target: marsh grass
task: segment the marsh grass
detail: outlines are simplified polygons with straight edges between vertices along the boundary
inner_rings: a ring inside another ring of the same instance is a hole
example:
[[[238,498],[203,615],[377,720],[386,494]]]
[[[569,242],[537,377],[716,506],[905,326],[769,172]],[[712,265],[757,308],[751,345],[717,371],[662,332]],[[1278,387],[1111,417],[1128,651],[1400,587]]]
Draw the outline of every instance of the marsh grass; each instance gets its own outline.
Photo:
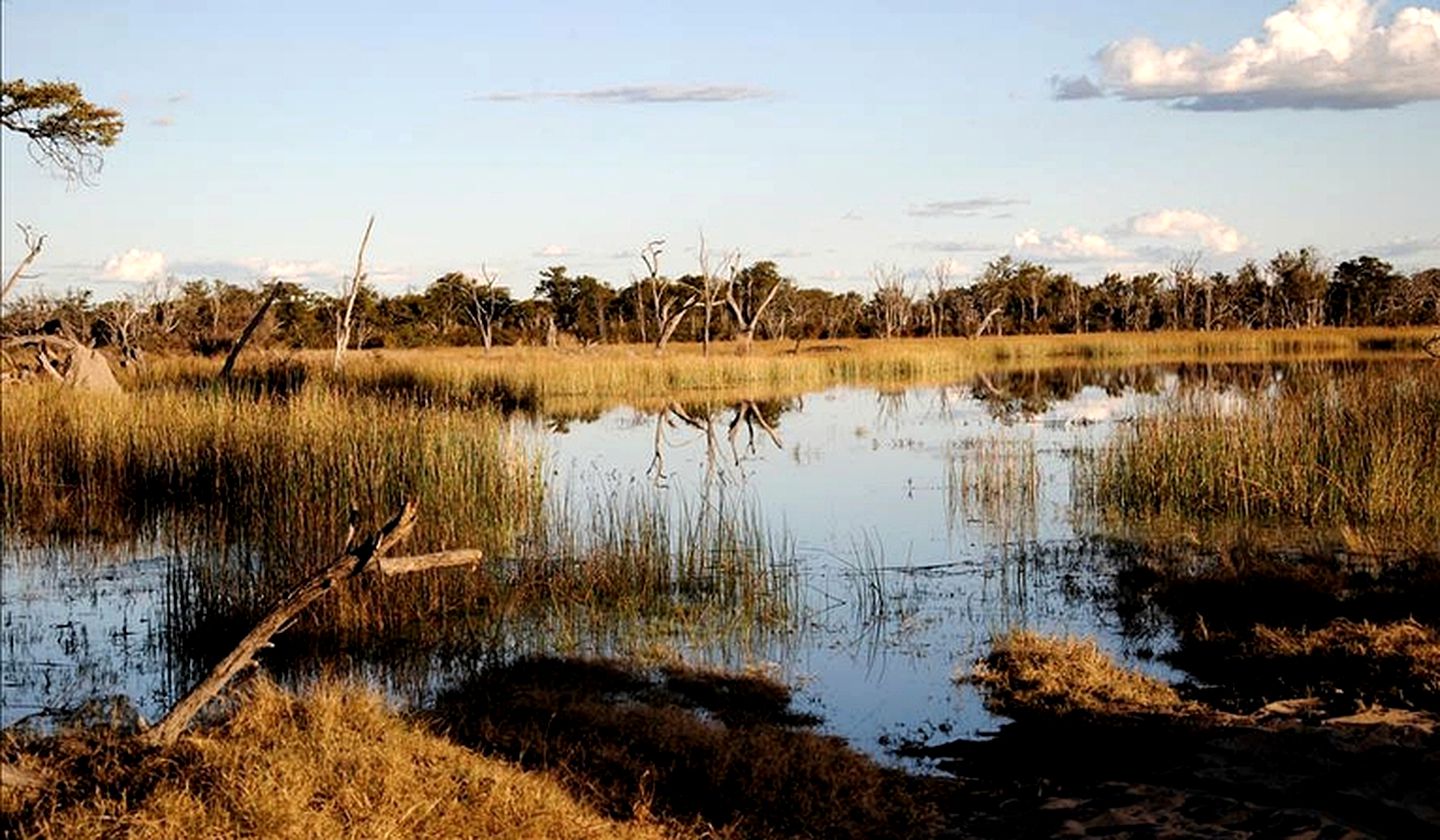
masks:
[[[425,404],[473,405],[489,394],[495,403],[582,414],[624,403],[656,408],[662,401],[704,399],[717,394],[786,396],[842,385],[901,386],[952,382],[985,371],[1028,369],[1071,364],[1122,364],[1128,361],[1165,362],[1353,358],[1367,355],[1424,357],[1419,345],[1428,333],[1418,329],[1321,329],[1301,330],[1074,335],[848,341],[832,352],[794,352],[793,342],[757,342],[749,355],[737,355],[733,344],[719,343],[707,358],[698,345],[672,345],[662,357],[638,345],[608,345],[580,350],[569,348],[499,347],[485,353],[474,347],[368,351],[350,355],[340,377],[331,375],[327,354],[313,351],[243,362],[237,370],[237,381],[272,383],[284,358],[307,366],[309,379],[337,381],[361,392],[382,392]],[[140,380],[141,387],[164,387],[179,381],[195,384],[212,382],[220,362],[209,358],[179,357],[157,360]],[[293,381],[293,369],[280,379]]]
[[[1434,551],[1440,544],[1440,450],[1440,364],[1398,363],[1295,376],[1278,384],[1275,394],[1225,400],[1203,395],[1180,396],[1120,432],[1092,463],[1090,474],[1081,476],[1100,511],[1113,523],[1160,520],[1196,523],[1237,522],[1301,526],[1301,534],[1321,530],[1347,534],[1364,544],[1415,551]]]
[[[421,523],[403,549],[409,553],[473,546],[489,558],[478,568],[353,582],[306,614],[285,638],[296,653],[366,649],[423,658],[435,650],[523,635],[568,647],[589,649],[635,643],[639,631],[732,640],[766,634],[793,615],[793,581],[786,573],[783,541],[771,538],[753,509],[717,515],[668,510],[643,498],[607,498],[584,514],[547,501],[541,461],[514,438],[500,412],[489,407],[443,408],[409,398],[333,390],[318,379],[292,391],[157,388],[117,397],[101,397],[46,387],[16,389],[4,399],[0,469],[6,534],[43,543],[146,540],[161,545],[172,559],[165,586],[167,622],[181,674],[191,677],[222,653],[284,592],[336,556],[346,533],[349,504],[368,515],[362,532],[411,497],[419,500]]]
[[[1134,712],[1169,712],[1179,710],[1183,703],[1172,687],[1154,678],[1119,666],[1091,639],[1045,636],[1028,630],[1008,630],[992,642],[991,652],[958,680],[977,685],[984,693],[987,707],[1013,717],[1032,715],[1048,716],[1081,713],[1101,715]]]
[[[945,494],[947,518],[953,531],[956,522],[978,520],[991,539],[1001,543],[1034,538],[1038,523],[1038,504],[1041,478],[1034,438],[1019,439],[997,435],[987,437],[965,439],[950,446],[946,452]]]
[[[549,778],[473,752],[401,719],[372,692],[335,682],[321,682],[297,697],[263,680],[250,685],[231,717],[163,751],[141,747],[134,739],[95,728],[26,741],[8,733],[3,748],[9,761],[25,755],[44,768],[49,782],[37,801],[5,803],[17,836],[29,838],[356,837],[484,837],[526,839],[686,837],[686,833],[644,816],[647,803],[635,799],[622,821],[606,818]]]

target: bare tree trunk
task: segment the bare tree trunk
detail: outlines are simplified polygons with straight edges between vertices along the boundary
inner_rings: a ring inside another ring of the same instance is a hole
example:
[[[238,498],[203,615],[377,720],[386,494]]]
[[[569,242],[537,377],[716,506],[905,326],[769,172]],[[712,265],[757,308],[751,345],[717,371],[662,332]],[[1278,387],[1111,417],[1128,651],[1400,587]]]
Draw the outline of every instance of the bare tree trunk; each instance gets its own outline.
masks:
[[[1001,313],[1002,310],[999,306],[990,310],[983,319],[971,338],[978,338],[984,333],[995,316]]]
[[[24,272],[37,258],[44,246],[46,235],[42,234],[35,236],[32,228],[23,224],[16,224],[22,233],[27,253],[5,282],[4,286],[0,290],[0,303],[20,279],[26,276]]]
[[[335,355],[334,353],[333,369],[337,372],[341,369],[343,354],[350,344],[354,305],[364,278],[363,263],[364,253],[373,228],[374,214],[369,219],[359,248],[355,271],[349,284],[346,307],[342,318],[337,312]]]
[[[224,380],[228,378],[238,357],[246,344],[249,340],[278,296],[281,288],[277,278],[271,277],[270,291],[244,328],[228,354],[219,374],[219,379]]]

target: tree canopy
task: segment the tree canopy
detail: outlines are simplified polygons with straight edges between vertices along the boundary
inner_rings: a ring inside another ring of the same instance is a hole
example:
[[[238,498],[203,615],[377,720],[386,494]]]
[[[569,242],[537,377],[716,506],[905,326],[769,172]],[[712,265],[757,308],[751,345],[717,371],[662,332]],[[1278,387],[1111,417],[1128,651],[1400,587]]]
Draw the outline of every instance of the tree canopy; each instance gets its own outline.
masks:
[[[72,181],[87,183],[102,165],[101,149],[113,146],[124,128],[124,122],[118,110],[98,106],[86,100],[79,86],[72,82],[44,81],[32,84],[22,79],[0,81],[0,125],[29,138],[31,155],[41,164],[52,166]]]

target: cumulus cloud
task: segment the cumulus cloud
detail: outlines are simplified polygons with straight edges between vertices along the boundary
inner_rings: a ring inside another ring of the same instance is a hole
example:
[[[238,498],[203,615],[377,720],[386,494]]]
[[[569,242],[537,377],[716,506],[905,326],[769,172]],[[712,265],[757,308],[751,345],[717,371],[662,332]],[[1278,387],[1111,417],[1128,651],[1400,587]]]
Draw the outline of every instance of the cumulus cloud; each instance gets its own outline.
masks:
[[[1222,254],[1235,253],[1247,244],[1247,240],[1236,229],[1217,218],[1194,210],[1176,210],[1167,209],[1132,217],[1125,228],[1131,233],[1142,236],[1162,238],[1195,238],[1206,248]]]
[[[654,84],[646,85],[621,86],[571,91],[535,91],[490,93],[478,98],[492,102],[526,102],[552,100],[604,104],[724,103],[768,98],[773,94],[765,88],[741,85],[687,85]]]
[[[1263,21],[1264,36],[1245,38],[1218,54],[1196,44],[1167,48],[1144,36],[1111,43],[1097,54],[1100,82],[1095,89],[1127,99],[1167,101],[1177,108],[1201,111],[1328,108],[1335,109],[1388,108],[1411,102],[1440,98],[1440,10],[1414,5],[1399,9],[1387,24],[1381,21],[1381,3],[1364,0],[1299,0]],[[1058,99],[1087,98],[1087,77],[1051,81]]]
[[[573,255],[573,251],[569,248],[565,246],[556,244],[549,244],[534,252],[532,256],[549,258],[556,257],[563,257]]]
[[[1058,262],[1083,262],[1092,260],[1128,257],[1127,252],[1116,246],[1099,234],[1084,233],[1074,227],[1065,227],[1057,235],[1045,236],[1035,229],[1028,229],[1016,235],[1013,241],[1014,248],[1020,255]]]
[[[136,248],[132,248],[122,253],[111,257],[104,262],[101,268],[101,274],[105,279],[132,282],[147,282],[159,279],[166,273],[166,259],[163,253]]]
[[[1028,204],[1028,199],[983,196],[956,200],[930,202],[926,204],[911,207],[907,213],[912,216],[923,217],[974,217],[994,209],[1008,206]]]

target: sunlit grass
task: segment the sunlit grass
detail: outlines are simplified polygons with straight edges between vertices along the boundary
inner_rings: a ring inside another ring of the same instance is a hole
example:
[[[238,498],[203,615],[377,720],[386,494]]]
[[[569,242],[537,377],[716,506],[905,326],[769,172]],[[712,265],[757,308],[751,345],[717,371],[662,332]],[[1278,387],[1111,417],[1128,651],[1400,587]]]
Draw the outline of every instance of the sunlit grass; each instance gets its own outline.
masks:
[[[1177,397],[1121,432],[1099,455],[1087,477],[1094,501],[1111,521],[1133,526],[1144,520],[1201,523],[1242,521],[1255,526],[1282,524],[1342,532],[1417,550],[1434,550],[1440,535],[1440,435],[1440,365],[1424,362],[1369,369],[1308,374],[1281,382],[1275,394],[1228,398],[1205,393]]]
[[[589,348],[498,347],[485,354],[477,348],[436,348],[368,351],[350,354],[338,381],[345,390],[395,395],[426,404],[464,405],[490,394],[496,403],[552,411],[588,412],[624,402],[653,408],[666,400],[704,398],[719,392],[753,398],[796,394],[842,385],[901,386],[949,382],[984,371],[1095,363],[1274,360],[1354,357],[1368,353],[1420,355],[1425,330],[1368,328],[1215,332],[1170,332],[929,339],[851,340],[801,343],[797,353],[794,342],[759,342],[743,357],[729,343],[717,343],[707,358],[698,345],[675,344],[659,357],[642,345],[605,345]],[[140,383],[211,382],[219,361],[183,357],[156,360]],[[332,380],[329,354],[313,351],[297,354],[312,380]],[[241,365],[240,372],[269,364],[259,356]]]

